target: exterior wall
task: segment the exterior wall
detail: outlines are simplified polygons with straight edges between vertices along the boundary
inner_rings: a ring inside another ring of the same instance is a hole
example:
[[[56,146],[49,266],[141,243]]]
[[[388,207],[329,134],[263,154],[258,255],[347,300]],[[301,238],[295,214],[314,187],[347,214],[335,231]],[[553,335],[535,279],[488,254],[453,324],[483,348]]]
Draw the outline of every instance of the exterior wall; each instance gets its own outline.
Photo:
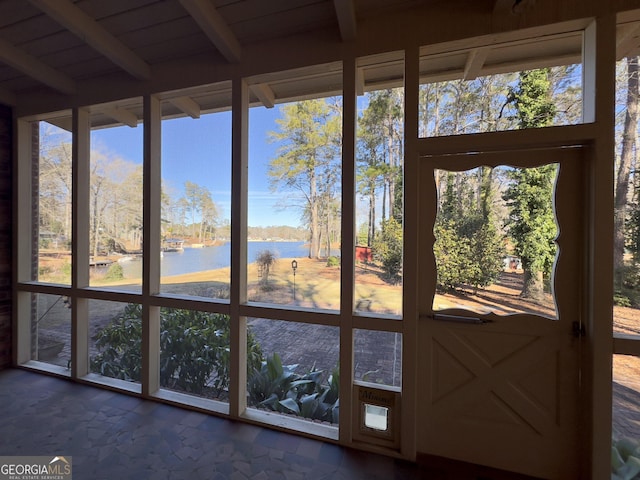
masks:
[[[12,341],[11,274],[12,252],[12,160],[12,113],[10,108],[0,105],[0,369],[6,368],[11,362]]]

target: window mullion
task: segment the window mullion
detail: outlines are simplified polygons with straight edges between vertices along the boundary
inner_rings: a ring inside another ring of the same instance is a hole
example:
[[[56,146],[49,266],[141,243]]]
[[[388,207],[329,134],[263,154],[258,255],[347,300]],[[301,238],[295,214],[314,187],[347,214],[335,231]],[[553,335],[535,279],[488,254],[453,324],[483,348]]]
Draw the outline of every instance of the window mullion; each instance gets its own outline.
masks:
[[[247,319],[240,315],[240,305],[246,303],[247,293],[247,214],[248,192],[248,85],[244,79],[238,77],[233,80],[232,91],[232,191],[231,214],[231,274],[230,297],[230,344],[231,350],[229,398],[230,416],[235,417],[242,415],[246,408],[246,392],[247,376],[246,367]]]
[[[142,361],[142,387],[143,395],[149,395],[155,393],[159,388],[160,375],[159,371],[160,355],[160,307],[151,304],[151,297],[158,294],[160,289],[160,262],[161,182],[161,114],[160,101],[156,96],[149,95],[144,97],[144,138],[143,185],[143,257],[142,288],[143,296]]]
[[[75,108],[72,115],[72,212],[72,286],[74,290],[85,288],[89,285],[89,260],[90,256],[88,235],[90,230],[89,192],[90,186],[90,123],[89,110],[82,108]],[[88,300],[75,294],[71,298],[72,309],[71,316],[72,362],[72,376],[76,378],[84,376],[89,372],[88,335]]]

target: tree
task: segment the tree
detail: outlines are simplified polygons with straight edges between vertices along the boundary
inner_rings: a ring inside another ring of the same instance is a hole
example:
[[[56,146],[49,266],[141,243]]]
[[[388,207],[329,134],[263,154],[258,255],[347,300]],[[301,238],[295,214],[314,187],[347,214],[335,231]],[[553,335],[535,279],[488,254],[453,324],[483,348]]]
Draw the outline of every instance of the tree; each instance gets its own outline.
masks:
[[[550,275],[556,251],[555,240],[557,233],[552,203],[553,189],[557,168],[555,163],[535,168],[520,168],[511,170],[508,175],[512,182],[503,196],[510,210],[506,226],[510,235],[514,241],[515,251],[521,260],[524,272],[524,284],[521,293],[521,297],[538,299],[542,298],[544,291],[544,277]],[[530,128],[547,126],[552,123],[555,113],[555,107],[550,95],[549,69],[539,69],[520,73],[518,86],[511,90],[509,100],[514,103],[519,128]]]
[[[501,235],[496,226],[493,199],[495,192],[493,168],[479,167],[473,170],[460,172],[437,171],[438,178],[442,180],[440,186],[439,207],[434,230],[436,240],[434,247],[438,276],[437,282],[440,288],[451,290],[464,286],[485,287],[496,281],[502,268],[503,249]]]
[[[381,231],[373,246],[374,258],[381,263],[385,273],[392,282],[396,283],[400,280],[401,276],[403,256],[403,234],[402,225],[393,218],[381,221]]]
[[[639,57],[635,56],[626,59],[627,69],[627,83],[626,110],[621,143],[621,151],[616,176],[614,203],[614,267],[616,274],[616,283],[620,285],[620,275],[624,266],[625,234],[625,223],[627,215],[627,206],[629,194],[630,177],[635,150],[638,124],[638,97],[639,93],[638,66]]]
[[[309,258],[319,258],[321,245],[321,231],[323,223],[328,225],[329,221],[325,216],[332,210],[321,208],[337,195],[339,181],[325,181],[329,178],[335,180],[340,170],[341,118],[326,100],[316,99],[286,105],[281,109],[282,117],[276,121],[280,131],[270,133],[272,139],[279,142],[278,156],[270,161],[268,173],[272,190],[280,189],[297,192],[301,195],[302,202],[292,206],[300,208],[303,217],[306,221],[309,229]]]

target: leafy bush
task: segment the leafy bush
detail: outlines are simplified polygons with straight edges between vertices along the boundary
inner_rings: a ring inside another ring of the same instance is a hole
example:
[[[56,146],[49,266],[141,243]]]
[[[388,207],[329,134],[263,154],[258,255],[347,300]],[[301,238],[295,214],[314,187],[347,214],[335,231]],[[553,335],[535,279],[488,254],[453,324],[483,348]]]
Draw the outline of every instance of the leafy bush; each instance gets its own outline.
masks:
[[[295,373],[296,365],[283,366],[279,355],[275,353],[262,362],[261,368],[253,371],[248,383],[249,400],[252,405],[283,413],[287,413],[311,419],[339,423],[339,372],[336,366],[325,385],[322,381],[323,372],[314,369],[303,375]]]
[[[612,480],[635,480],[640,479],[640,442],[624,437],[612,442],[611,458],[612,462]]]
[[[381,233],[377,236],[373,246],[374,259],[382,264],[385,273],[392,282],[396,283],[400,280],[402,268],[403,252],[403,234],[402,225],[392,217],[387,220],[383,220],[381,226]]]
[[[327,260],[327,267],[336,267],[340,266],[340,260],[335,256],[329,256]]]
[[[104,278],[107,280],[120,280],[124,278],[124,274],[123,267],[119,263],[115,262],[109,266]]]
[[[229,386],[229,358],[230,332],[229,317],[225,315],[191,310],[161,308],[160,348],[160,386],[201,394],[210,382],[218,395]],[[128,304],[122,313],[96,335],[96,346],[101,352],[91,359],[91,370],[106,376],[128,380],[139,381],[141,373],[141,323],[142,313],[140,305]],[[259,368],[262,357],[261,348],[249,331],[247,337],[247,354],[249,371]]]

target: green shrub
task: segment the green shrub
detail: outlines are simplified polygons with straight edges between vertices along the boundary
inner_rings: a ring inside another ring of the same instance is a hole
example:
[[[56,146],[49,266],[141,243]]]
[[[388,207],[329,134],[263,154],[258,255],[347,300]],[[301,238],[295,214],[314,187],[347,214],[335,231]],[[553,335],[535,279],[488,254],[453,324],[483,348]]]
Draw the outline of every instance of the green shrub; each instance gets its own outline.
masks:
[[[339,267],[340,265],[340,260],[335,256],[329,256],[327,260],[327,267]]]
[[[275,353],[264,361],[259,369],[254,370],[249,379],[248,386],[249,401],[251,405],[283,413],[292,414],[306,418],[335,423],[339,422],[339,371],[337,366],[333,371],[326,383],[322,383],[323,371],[313,369],[302,376],[294,372],[298,365],[283,366],[279,354]]]
[[[118,262],[114,262],[109,266],[104,278],[107,280],[120,280],[124,278],[124,274],[123,267]]]
[[[160,386],[201,394],[209,384],[215,390],[217,395],[228,388],[230,377],[230,332],[229,317],[225,315],[191,310],[162,308],[160,330]],[[141,355],[141,323],[142,313],[140,305],[129,304],[111,323],[96,335],[96,346],[101,352],[90,360],[92,372],[115,378],[140,382],[142,360]],[[247,337],[247,354],[249,372],[259,368],[262,358],[261,348],[249,331]]]
[[[612,465],[612,480],[636,480],[640,479],[640,443],[636,440],[624,437],[619,439],[615,439],[612,443],[611,457]]]

